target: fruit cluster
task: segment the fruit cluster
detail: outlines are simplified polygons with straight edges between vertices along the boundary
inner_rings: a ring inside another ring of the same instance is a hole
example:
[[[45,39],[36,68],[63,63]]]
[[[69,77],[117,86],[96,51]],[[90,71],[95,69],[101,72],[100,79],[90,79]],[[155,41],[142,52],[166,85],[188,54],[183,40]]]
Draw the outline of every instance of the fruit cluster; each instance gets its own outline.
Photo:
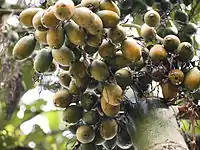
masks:
[[[112,149],[117,146],[122,149],[128,149],[133,146],[127,125],[119,119],[127,111],[124,108],[124,93],[128,87],[132,87],[138,94],[138,96],[148,90],[148,85],[154,81],[159,82],[162,88],[163,96],[165,100],[177,99],[182,95],[180,94],[185,88],[189,91],[196,90],[200,85],[200,71],[197,67],[192,65],[191,61],[195,54],[193,46],[188,42],[181,41],[177,35],[167,34],[163,39],[157,35],[156,31],[160,23],[161,18],[159,13],[153,9],[146,12],[144,16],[144,23],[141,27],[140,32],[143,40],[131,37],[128,37],[120,24],[120,10],[115,2],[108,0],[82,0],[80,4],[76,5],[70,0],[59,0],[52,6],[46,9],[38,8],[28,8],[20,13],[19,19],[22,24],[35,30],[34,34],[26,35],[19,40],[14,47],[13,52],[13,57],[17,60],[23,60],[29,57],[33,52],[37,42],[44,48],[36,52],[36,56],[34,59],[34,68],[37,73],[44,73],[52,71],[54,67],[59,72],[58,76],[62,89],[56,92],[53,98],[56,106],[64,108],[63,115],[63,120],[67,122],[70,131],[75,134],[82,150],[95,150],[97,145],[102,145],[107,149]],[[177,11],[174,15],[175,20],[181,23],[185,21],[176,16]],[[197,30],[189,30],[191,35]],[[147,44],[150,40],[153,44]],[[185,28],[188,28],[186,24]]]

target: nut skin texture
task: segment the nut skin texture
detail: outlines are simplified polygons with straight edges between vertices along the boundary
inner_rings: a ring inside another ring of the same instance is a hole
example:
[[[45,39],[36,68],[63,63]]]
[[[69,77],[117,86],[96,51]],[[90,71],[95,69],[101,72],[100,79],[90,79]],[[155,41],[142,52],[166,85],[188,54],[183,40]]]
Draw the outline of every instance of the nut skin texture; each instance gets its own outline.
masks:
[[[18,60],[22,60],[30,56],[34,50],[35,49],[36,41],[34,37],[34,35],[27,35],[29,36],[25,36],[20,39],[15,45],[13,49],[13,52],[12,52],[14,59]]]
[[[63,1],[65,0],[59,0],[59,2],[58,0],[54,6],[53,5],[53,9],[54,15],[55,15],[57,19],[62,20],[60,21],[68,20],[73,16],[75,7],[73,1],[71,0]]]
[[[131,61],[136,61],[140,60],[140,59],[142,55],[142,50],[140,49],[142,49],[140,45],[138,44],[136,40],[129,38],[125,40],[124,40],[122,44],[122,48],[121,49],[123,54],[125,58]]]
[[[158,44],[155,44],[150,50],[149,55],[151,58],[153,62],[157,63],[161,61],[166,60],[167,56],[168,56],[167,52],[163,46]]]
[[[92,8],[91,9],[93,10],[98,9],[100,4],[99,0],[81,0],[81,3],[80,3],[82,7]]]
[[[82,143],[84,144],[89,143],[93,141],[95,137],[95,133],[94,129],[90,126],[86,125],[82,125],[84,126],[81,126],[77,129],[76,134],[77,140]]]
[[[110,10],[101,10],[96,13],[101,19],[103,23],[103,27],[106,28],[111,28],[116,27],[120,20],[120,17],[117,15],[118,14]]]
[[[41,18],[41,22],[44,27],[52,29],[52,28],[56,28],[60,22],[60,20],[58,20],[54,14],[53,10],[53,6],[50,7],[46,10],[44,12]]]
[[[73,98],[71,94],[70,95],[69,90],[64,89],[62,90],[61,90],[55,93],[54,97],[53,98],[53,99],[55,106],[59,107],[64,108],[68,107],[72,101],[72,97]]]
[[[184,80],[184,74],[181,70],[177,69],[173,69],[175,70],[171,70],[168,75],[168,78],[170,82],[174,85],[178,85],[182,84],[182,83]]]
[[[59,75],[59,82],[61,85],[65,87],[69,87],[69,85],[71,81],[71,77],[69,73],[65,71],[63,73],[62,71]]]
[[[36,30],[35,33],[35,39],[41,44],[47,44],[47,31],[42,31]]]
[[[103,31],[103,23],[101,19],[97,14],[93,13],[94,19],[91,25],[85,28],[88,33],[92,35],[101,35]]]
[[[175,86],[169,82],[168,82],[161,84],[162,92],[163,96],[165,99],[166,100],[173,99],[171,98],[176,98],[178,94],[178,90],[176,86]]]
[[[114,76],[119,86],[123,88],[128,87],[126,86],[131,85],[132,81],[132,76],[130,71],[126,69],[122,68],[123,69],[120,69],[116,71]]]
[[[105,85],[103,89],[102,96],[108,104],[115,106],[120,105],[120,104],[123,99],[122,96],[123,98],[123,91],[121,87],[117,84],[113,83],[108,83],[110,84]]]
[[[121,26],[117,26],[114,28],[112,28],[108,30],[108,38],[111,38],[109,39],[113,42],[111,43],[117,44],[118,43],[122,43],[126,36],[125,32],[124,32],[122,27]]]
[[[185,78],[183,83],[184,87],[190,90],[194,90],[198,88],[199,88],[200,84],[200,70],[196,67],[194,67],[185,74]]]
[[[151,11],[146,12],[144,16],[144,22],[151,27],[155,27],[159,25],[160,21],[160,16],[158,12],[153,10],[149,10]]]
[[[110,10],[118,14],[119,17],[120,15],[120,10],[116,4],[112,1],[108,0],[101,0],[100,3],[100,10]]]
[[[32,27],[33,26],[32,21],[33,18],[35,14],[41,10],[43,9],[40,8],[28,8],[24,10],[20,13],[19,18],[20,23],[28,27]]]
[[[117,50],[116,49],[114,44],[113,44],[109,41],[103,41],[103,42],[99,47],[98,51],[99,55],[103,58],[109,57],[113,57],[115,54]]]
[[[100,81],[105,81],[110,75],[109,69],[108,67],[103,61],[99,60],[94,60],[91,64],[91,65],[89,69],[91,75],[95,80]]]
[[[154,40],[156,36],[156,32],[154,28],[147,25],[148,24],[143,24],[141,28],[141,35],[145,40],[146,41],[150,41]]]
[[[100,134],[102,137],[103,138],[106,140],[110,140],[114,138],[117,134],[118,129],[118,125],[116,121],[113,119],[109,119],[107,120],[103,120],[100,125]]]
[[[75,45],[81,46],[85,44],[84,43],[86,35],[85,30],[79,26],[73,21],[69,21],[71,22],[67,22],[64,26],[64,27],[65,35],[66,33],[68,40],[69,38],[69,41]]]
[[[89,9],[85,7],[77,7],[79,8],[75,8],[74,15],[72,16],[72,20],[81,27],[85,28],[90,27],[93,23],[95,19],[94,13]]]
[[[180,43],[180,40],[177,36],[173,35],[168,35],[166,36],[165,36],[163,41],[163,45],[166,50],[166,51],[171,52],[175,52],[177,49]]]
[[[63,120],[69,123],[77,123],[82,117],[82,112],[81,108],[75,105],[73,105],[68,107],[64,110],[63,115]]]
[[[53,59],[52,55],[51,50],[47,49],[43,49],[39,51],[36,56],[34,62],[34,67],[35,71],[39,73],[43,73],[47,71],[51,65],[53,60]]]
[[[117,115],[119,113],[120,109],[120,105],[113,106],[113,105],[108,104],[104,98],[102,96],[101,101],[101,108],[105,115],[109,117],[113,117]]]
[[[62,47],[59,49],[53,49],[52,52],[53,57],[55,61],[61,65],[66,66],[66,65],[70,65],[75,59],[75,56],[73,52],[67,47]]]
[[[51,29],[47,31],[47,42],[49,46],[50,47],[56,49],[57,49],[61,48],[64,43],[65,37],[63,29],[60,27],[59,27],[55,29]]]
[[[44,10],[41,10],[37,12],[34,16],[32,20],[33,27],[37,30],[42,31],[49,30],[45,27],[44,27],[41,21],[42,16],[44,12]]]
[[[192,45],[190,43],[186,42],[181,42],[183,43],[180,43],[177,49],[178,58],[180,61],[187,62],[191,60],[193,58],[194,54],[194,49]]]

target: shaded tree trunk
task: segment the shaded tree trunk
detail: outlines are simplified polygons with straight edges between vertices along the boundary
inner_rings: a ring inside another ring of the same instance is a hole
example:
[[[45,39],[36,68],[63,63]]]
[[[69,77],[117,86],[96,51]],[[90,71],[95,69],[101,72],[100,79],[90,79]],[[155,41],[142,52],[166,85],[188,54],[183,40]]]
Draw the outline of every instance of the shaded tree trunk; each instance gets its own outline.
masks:
[[[148,102],[142,104],[143,110],[143,115],[139,117],[136,121],[136,134],[135,132],[133,138],[133,142],[135,145],[136,149],[141,150],[188,150],[188,148],[183,137],[179,131],[179,128],[177,123],[175,114],[174,110],[165,106],[159,101],[155,100],[148,100]],[[152,104],[155,103],[155,102],[152,101],[156,101],[156,104]]]

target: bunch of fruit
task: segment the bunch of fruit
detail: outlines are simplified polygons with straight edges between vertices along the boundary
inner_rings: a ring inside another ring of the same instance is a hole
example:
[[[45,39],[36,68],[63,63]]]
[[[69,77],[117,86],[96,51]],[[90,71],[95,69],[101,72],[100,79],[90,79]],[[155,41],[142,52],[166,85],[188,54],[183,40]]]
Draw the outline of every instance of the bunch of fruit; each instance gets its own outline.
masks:
[[[186,90],[190,92],[199,88],[200,84],[200,70],[191,61],[195,54],[194,47],[188,42],[183,41],[176,35],[166,33],[163,39],[156,34],[161,18],[159,13],[152,9],[148,11],[144,14],[144,23],[141,27],[140,32],[142,39],[127,36],[120,22],[120,2],[117,4],[110,0],[82,0],[76,7],[72,0],[59,0],[52,6],[46,9],[38,8],[28,8],[21,12],[19,19],[21,24],[34,29],[34,34],[30,34],[23,37],[15,44],[13,51],[13,57],[17,60],[24,60],[36,52],[34,60],[34,68],[37,73],[45,73],[55,71],[54,68],[59,72],[58,76],[62,89],[56,92],[53,98],[56,106],[64,109],[63,116],[63,120],[67,122],[70,131],[75,134],[81,150],[95,150],[100,144],[107,149],[112,149],[116,147],[123,149],[133,149],[130,130],[126,122],[122,121],[121,117],[126,115],[124,94],[127,88],[132,87],[141,97],[148,89],[148,85],[155,81],[160,83],[162,90],[163,96],[165,100],[178,99],[183,95],[179,94]],[[190,35],[197,31],[190,28],[192,23],[188,23],[188,19],[179,18],[181,12],[175,12],[174,17],[175,21],[179,23],[185,22],[184,30],[187,30]],[[42,49],[38,51],[34,50],[37,43],[41,45]]]

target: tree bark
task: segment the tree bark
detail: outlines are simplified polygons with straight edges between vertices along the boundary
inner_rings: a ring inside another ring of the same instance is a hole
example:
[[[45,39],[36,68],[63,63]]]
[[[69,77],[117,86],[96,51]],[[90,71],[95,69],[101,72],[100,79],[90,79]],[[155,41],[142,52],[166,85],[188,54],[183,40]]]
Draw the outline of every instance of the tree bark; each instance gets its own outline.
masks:
[[[136,132],[133,137],[133,141],[136,150],[188,150],[187,144],[186,144],[184,139],[178,129],[179,128],[175,117],[176,113],[171,108],[163,107],[160,101],[154,100],[148,100],[146,108],[148,107],[149,108],[144,111],[146,111],[136,122]],[[151,101],[156,101],[157,104],[152,107],[149,107],[149,102]]]

